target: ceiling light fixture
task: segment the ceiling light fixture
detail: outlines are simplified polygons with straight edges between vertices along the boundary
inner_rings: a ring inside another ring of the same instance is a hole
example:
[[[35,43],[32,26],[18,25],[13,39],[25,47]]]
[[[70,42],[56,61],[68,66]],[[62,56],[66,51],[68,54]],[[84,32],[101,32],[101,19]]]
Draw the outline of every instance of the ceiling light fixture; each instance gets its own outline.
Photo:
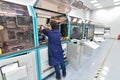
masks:
[[[78,23],[82,23],[82,19],[80,19],[79,18]]]
[[[76,22],[77,20],[77,18],[75,18],[74,17],[73,22]]]
[[[120,0],[113,0],[113,2],[119,2]]]
[[[90,3],[97,3],[99,1],[95,0],[91,0],[93,1],[90,1]]]
[[[95,8],[104,8],[102,6],[98,6]]]
[[[92,5],[94,6],[100,6],[100,4],[98,3],[96,4]]]
[[[114,3],[114,5],[120,5],[120,2],[116,2],[118,3]]]

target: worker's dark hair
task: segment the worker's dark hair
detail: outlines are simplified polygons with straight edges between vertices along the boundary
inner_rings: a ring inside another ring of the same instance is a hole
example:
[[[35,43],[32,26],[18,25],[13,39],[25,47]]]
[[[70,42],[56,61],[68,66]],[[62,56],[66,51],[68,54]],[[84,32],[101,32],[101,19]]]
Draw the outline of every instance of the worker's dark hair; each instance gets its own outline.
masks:
[[[58,26],[56,21],[52,20],[50,23],[52,29],[58,29]]]

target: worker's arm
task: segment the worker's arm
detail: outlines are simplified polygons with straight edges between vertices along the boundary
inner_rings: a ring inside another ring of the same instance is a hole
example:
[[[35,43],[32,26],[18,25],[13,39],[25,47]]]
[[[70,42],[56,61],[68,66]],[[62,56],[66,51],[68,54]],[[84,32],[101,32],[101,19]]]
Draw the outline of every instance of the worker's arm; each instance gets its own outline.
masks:
[[[50,30],[44,29],[42,31],[45,35],[49,36],[49,34]]]
[[[46,26],[42,26],[42,33],[46,34],[45,35],[49,36],[50,32],[50,28]]]

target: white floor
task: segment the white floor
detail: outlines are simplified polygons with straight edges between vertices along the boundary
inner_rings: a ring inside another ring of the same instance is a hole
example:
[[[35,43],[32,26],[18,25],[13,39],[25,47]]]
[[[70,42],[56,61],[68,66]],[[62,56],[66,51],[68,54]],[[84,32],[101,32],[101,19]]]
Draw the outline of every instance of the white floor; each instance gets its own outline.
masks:
[[[97,50],[95,50],[95,52],[93,56],[88,56],[84,55],[82,65],[77,71],[72,68],[70,64],[67,65],[67,74],[66,78],[62,78],[62,80],[120,80],[120,74],[119,76],[120,70],[120,41],[116,40],[105,40],[107,41],[103,42]],[[47,79],[45,80],[56,80],[55,78],[55,74],[53,75]],[[96,73],[98,77],[96,78],[94,77],[96,77]]]

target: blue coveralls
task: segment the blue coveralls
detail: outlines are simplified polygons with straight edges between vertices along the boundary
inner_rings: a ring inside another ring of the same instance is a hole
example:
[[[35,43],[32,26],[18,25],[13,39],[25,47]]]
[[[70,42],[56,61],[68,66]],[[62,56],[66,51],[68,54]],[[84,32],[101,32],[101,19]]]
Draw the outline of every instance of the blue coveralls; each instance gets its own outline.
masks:
[[[66,70],[64,62],[63,51],[62,49],[60,37],[61,37],[60,34],[59,30],[55,29],[53,30],[43,30],[42,32],[46,35],[48,36],[48,50],[49,64],[50,66],[54,66],[56,74],[56,78],[59,79],[61,78],[59,64],[61,64],[62,71],[63,75],[66,75]]]

